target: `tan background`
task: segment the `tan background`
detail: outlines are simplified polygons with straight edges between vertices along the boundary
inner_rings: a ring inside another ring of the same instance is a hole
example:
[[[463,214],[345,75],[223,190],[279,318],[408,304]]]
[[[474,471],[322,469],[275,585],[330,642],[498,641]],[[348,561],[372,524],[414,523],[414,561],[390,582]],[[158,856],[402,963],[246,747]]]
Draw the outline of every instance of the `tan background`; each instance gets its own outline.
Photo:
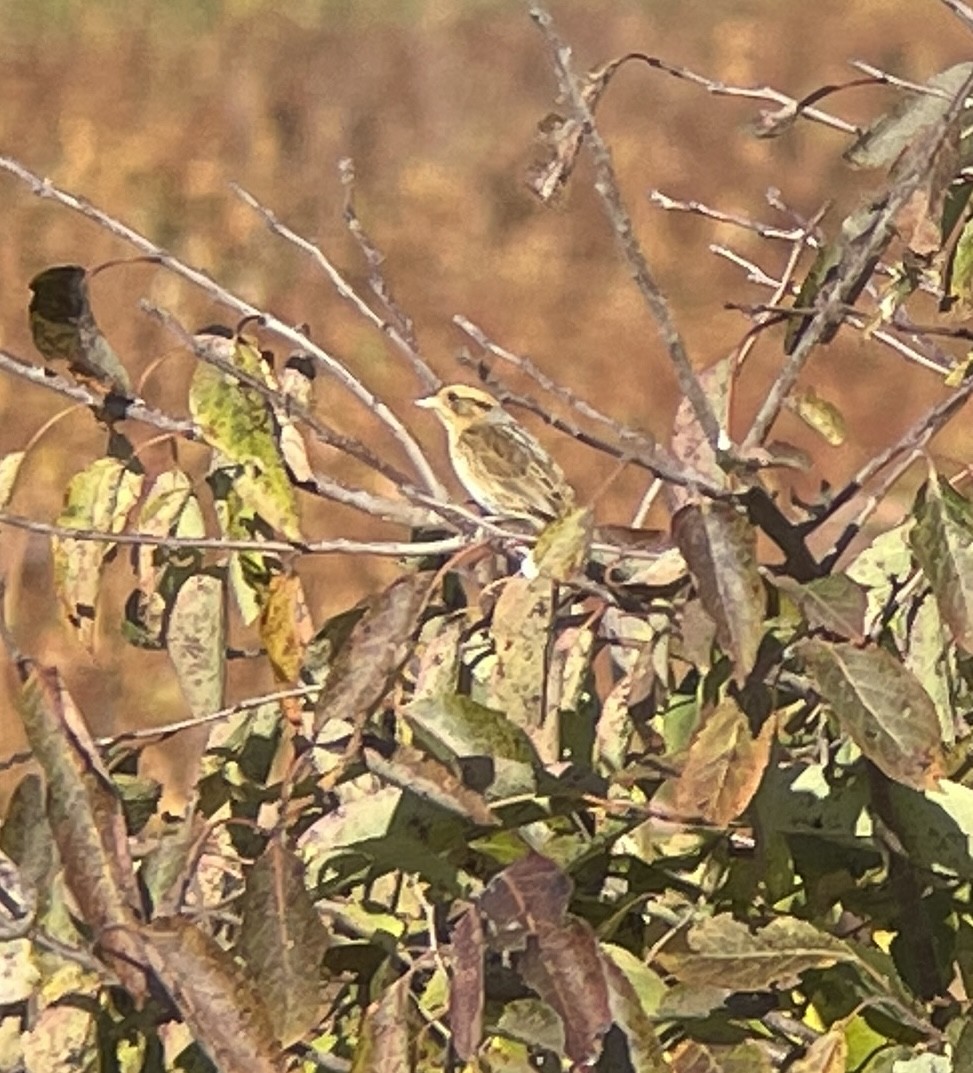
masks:
[[[441,432],[428,417],[409,410],[417,387],[397,354],[342,303],[309,260],[270,234],[227,188],[235,179],[326,250],[358,285],[363,283],[362,262],[343,229],[337,160],[349,154],[357,166],[359,212],[387,256],[388,278],[415,323],[425,352],[443,376],[461,375],[453,357],[465,340],[449,321],[461,312],[599,406],[664,437],[677,401],[673,377],[643,306],[616,254],[584,165],[563,206],[545,210],[526,192],[522,179],[536,123],[553,105],[554,83],[541,37],[518,2],[251,2],[0,0],[0,149],[108,210],[235,290],[288,320],[309,322],[314,336],[395,405],[442,460]],[[842,135],[805,123],[777,141],[757,141],[745,129],[758,104],[721,98],[641,66],[621,72],[600,113],[638,230],[700,368],[726,353],[746,328],[724,301],[759,301],[767,295],[706,247],[722,241],[776,271],[787,252],[741,231],[655,210],[644,195],[650,187],[774,221],[763,195],[773,185],[796,210],[809,215],[833,198],[832,229],[877,176],[851,174],[841,162]],[[795,95],[854,76],[846,61],[858,57],[919,80],[969,55],[971,38],[935,0],[817,0],[692,0],[564,2],[551,7],[584,67],[637,48],[735,84],[769,84]],[[30,652],[61,664],[97,730],[159,722],[185,712],[164,656],[130,651],[116,641],[118,603],[130,587],[122,560],[116,565],[96,660],[85,655],[57,620],[46,541],[3,530],[0,555],[12,586],[10,615]],[[812,449],[820,467],[797,482],[811,496],[822,478],[838,482],[942,391],[934,375],[908,367],[876,345],[848,336],[817,357],[811,371],[818,390],[840,401],[853,426],[847,447],[828,450],[786,417],[779,434]],[[133,252],[86,220],[35,198],[13,178],[0,173],[0,344],[23,356],[33,355],[26,327],[27,280],[47,264],[74,261],[90,265]],[[106,272],[94,285],[95,312],[136,376],[169,354],[142,386],[146,397],[181,413],[190,361],[135,306],[143,295],[166,305],[191,325],[227,318],[206,297],[155,268],[139,266]],[[103,438],[85,411],[64,418],[42,440],[13,509],[52,519],[67,477],[102,450]],[[342,608],[394,568],[376,560],[307,563],[305,574],[316,622]],[[0,451],[17,447],[64,405],[58,397],[0,378]],[[583,496],[595,493],[613,463],[560,438],[551,441]],[[751,413],[780,357],[780,335],[764,341],[740,397],[740,419]],[[365,413],[322,382],[317,397],[338,426],[384,444]],[[644,483],[636,473],[623,475],[598,507],[601,521],[627,521]],[[868,88],[841,94],[824,105],[857,122],[889,105],[889,90]],[[318,508],[307,515],[312,535],[351,535],[373,531],[353,514]],[[342,460],[320,452],[320,466],[351,479],[368,479]],[[16,715],[7,707],[0,746],[16,744]],[[962,435],[953,435],[939,447],[962,455]],[[237,691],[259,684],[235,671]]]

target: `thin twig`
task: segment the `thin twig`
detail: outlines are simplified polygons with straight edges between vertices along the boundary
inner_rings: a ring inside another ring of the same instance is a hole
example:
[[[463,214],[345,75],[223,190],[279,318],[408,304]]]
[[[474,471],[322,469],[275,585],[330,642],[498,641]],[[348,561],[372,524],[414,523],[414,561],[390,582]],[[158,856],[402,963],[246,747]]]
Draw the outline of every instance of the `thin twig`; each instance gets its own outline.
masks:
[[[965,24],[967,28],[973,30],[973,10],[960,0],[940,0],[948,8]]]
[[[779,124],[781,117],[786,116],[791,119],[802,117],[844,133],[857,134],[860,130],[854,124],[816,108],[814,104],[825,96],[857,84],[832,85],[820,87],[803,98],[798,99],[765,85],[748,87],[734,85],[702,75],[687,68],[643,53],[631,53],[630,58],[642,60],[650,66],[672,76],[703,88],[712,95],[767,101],[779,105],[778,113],[762,115],[762,122],[771,125]]]
[[[569,388],[558,383],[537,367],[530,359],[512,352],[492,340],[483,329],[461,314],[453,316],[453,323],[485,350],[502,361],[521,371],[546,391],[558,398],[581,416],[606,426],[620,438],[629,443],[639,442],[647,449],[654,448],[654,442],[650,436],[636,431],[625,426],[615,418],[593,407]]]
[[[881,207],[875,210],[867,230],[848,245],[833,278],[822,285],[815,299],[815,312],[779,372],[755,418],[743,446],[752,449],[763,442],[814,349],[846,315],[848,305],[865,277],[872,275],[874,261],[887,244],[894,230],[894,223],[902,210],[928,176],[930,158],[937,146],[929,145],[925,153],[918,153],[888,192]],[[940,123],[938,146],[965,105],[965,100],[973,84],[973,75],[969,75]]]
[[[157,743],[183,731],[215,723],[267,704],[276,704],[284,700],[316,695],[321,692],[321,685],[293,687],[249,698],[203,716],[195,716],[152,727],[147,727],[95,739],[96,745],[103,748],[114,747],[131,742],[141,742],[147,745]]]
[[[913,82],[890,73],[867,62],[858,60],[850,60],[850,66],[869,76],[877,82],[914,93],[937,97],[944,99],[950,99],[950,93],[938,87]]]
[[[410,482],[402,472],[386,463],[356,439],[342,435],[329,427],[307,408],[299,404],[279,390],[272,388],[263,380],[248,374],[237,366],[223,359],[210,348],[202,345],[197,339],[171,312],[143,299],[139,307],[178,338],[198,359],[219,369],[261,396],[273,408],[278,409],[303,422],[321,442],[351,456],[377,472],[398,487],[405,487]]]
[[[0,369],[70,400],[96,410],[103,406],[105,401],[102,396],[81,384],[73,382],[51,372],[44,367],[32,364],[8,351],[0,349]],[[151,408],[142,400],[138,399],[129,403],[124,412],[125,419],[135,420],[169,433],[176,433],[191,439],[201,439],[200,432],[191,421],[171,417],[160,411]]]
[[[395,414],[336,358],[313,342],[306,333],[244,300],[218,284],[205,273],[192,267],[81,197],[60,188],[30,170],[11,157],[0,155],[0,169],[5,170],[27,185],[36,196],[53,200],[93,221],[113,235],[126,242],[170,271],[198,287],[218,302],[234,310],[242,317],[259,317],[267,330],[287,340],[296,347],[306,351],[387,427],[411,463],[422,486],[435,496],[445,498],[443,489],[419,444]]]
[[[373,291],[409,348],[407,354],[426,392],[431,393],[439,387],[441,382],[421,357],[413,321],[396,300],[382,269],[385,258],[362,224],[355,205],[355,173],[352,158],[343,158],[339,163],[339,173],[345,192],[343,215],[349,231],[359,247],[369,267],[369,283]]]
[[[330,280],[338,294],[369,322],[390,339],[409,360],[425,389],[433,390],[438,386],[439,380],[414,348],[412,343],[397,325],[381,318],[355,290],[320,248],[281,222],[276,215],[239,184],[231,182],[231,188],[237,196],[260,216],[271,231],[312,258]]]
[[[689,401],[707,441],[716,452],[725,449],[729,444],[688,357],[683,341],[676,327],[668,302],[654,277],[634,232],[632,220],[622,200],[610,153],[572,67],[570,50],[559,38],[550,15],[539,3],[529,2],[530,14],[547,41],[561,90],[584,129],[597,176],[595,186],[638,289],[654,319],[673,365],[681,392]]]
[[[834,570],[838,561],[894,486],[923,454],[919,447],[908,451],[904,458],[891,468],[880,484],[868,497],[852,521],[848,523],[835,542],[832,548],[822,559],[822,568],[829,574]]]
[[[373,555],[381,557],[419,556],[449,554],[466,546],[469,539],[461,536],[411,543],[407,541],[368,541],[340,538],[298,544],[279,540],[256,541],[222,538],[182,538],[169,535],[134,532],[109,532],[87,529],[75,529],[41,521],[0,510],[0,524],[44,535],[67,539],[126,545],[154,546],[167,549],[185,548],[199,550],[286,553]],[[522,535],[505,533],[506,539],[525,541]]]
[[[922,450],[930,441],[964,405],[973,393],[973,377],[965,382],[918,421],[894,444],[869,460],[852,478],[849,482],[832,497],[826,508],[801,527],[804,533],[813,532],[846,504],[883,470],[904,454],[910,454]]]
[[[822,242],[814,235],[809,235],[804,227],[798,226],[783,228],[752,219],[743,215],[722,211],[697,200],[683,200],[672,198],[656,188],[648,192],[650,202],[664,210],[683,212],[735,226],[752,232],[764,238],[782,240],[789,242],[801,241],[812,248],[819,248]]]
[[[689,469],[653,442],[650,436],[630,430],[610,418],[603,419],[616,434],[620,442],[610,443],[551,413],[549,408],[531,397],[507,389],[498,378],[486,373],[471,359],[460,357],[459,361],[477,368],[484,380],[502,402],[524,409],[540,418],[549,426],[582,443],[613,458],[633,464],[674,485],[693,488],[701,494],[711,498],[727,499],[728,491],[716,487],[705,477]],[[539,372],[535,378],[540,385],[553,384],[552,390],[558,394],[567,391]],[[526,371],[531,364],[512,355],[519,366]],[[589,407],[579,401],[578,413]]]

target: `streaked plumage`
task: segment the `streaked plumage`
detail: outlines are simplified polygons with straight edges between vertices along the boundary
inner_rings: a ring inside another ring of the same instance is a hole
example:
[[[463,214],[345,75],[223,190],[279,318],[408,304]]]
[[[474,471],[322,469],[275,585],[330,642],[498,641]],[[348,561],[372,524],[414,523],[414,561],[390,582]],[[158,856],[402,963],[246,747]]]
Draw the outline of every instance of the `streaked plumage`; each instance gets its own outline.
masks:
[[[450,459],[458,478],[470,496],[488,513],[503,516],[523,516],[546,521],[562,516],[574,506],[574,493],[560,468],[541,444],[485,391],[467,385],[453,384],[428,397],[418,400],[416,404],[435,412],[447,431]]]

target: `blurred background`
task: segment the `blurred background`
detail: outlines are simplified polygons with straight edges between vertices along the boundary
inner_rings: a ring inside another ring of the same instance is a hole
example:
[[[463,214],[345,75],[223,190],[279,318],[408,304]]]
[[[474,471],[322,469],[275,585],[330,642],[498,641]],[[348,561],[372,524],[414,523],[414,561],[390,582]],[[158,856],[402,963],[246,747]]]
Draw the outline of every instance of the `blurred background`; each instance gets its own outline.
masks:
[[[458,312],[618,419],[666,438],[678,400],[674,376],[594,196],[586,160],[559,206],[543,207],[524,186],[537,124],[554,107],[555,83],[541,36],[517,0],[36,0],[0,0],[0,151],[85,197],[246,298],[291,322],[308,322],[313,336],[395,407],[443,462],[442,431],[428,415],[410,409],[418,387],[401,358],[340,299],[308,258],[270,233],[227,186],[235,180],[327,253],[365,294],[365,267],[343,224],[338,160],[354,159],[359,215],[386,256],[386,274],[432,365],[447,379],[469,379],[455,357],[467,340],[450,322]],[[758,141],[747,129],[762,105],[715,95],[642,65],[629,65],[615,79],[598,113],[638,232],[699,369],[729,352],[748,325],[725,301],[761,302],[768,294],[707,248],[717,241],[779,273],[789,251],[744,231],[650,206],[649,188],[781,224],[765,200],[769,186],[805,216],[833,200],[828,233],[882,176],[852,172],[840,161],[845,135],[804,122],[779,139]],[[732,84],[772,86],[796,97],[855,76],[847,61],[855,57],[919,81],[970,54],[971,38],[941,2],[923,0],[555,0],[549,6],[581,69],[637,49]],[[83,652],[57,617],[47,540],[6,529],[0,532],[0,560],[11,587],[8,612],[28,652],[61,665],[97,733],[161,722],[186,713],[164,656],[127,649],[118,639],[118,614],[131,584],[123,556],[113,565],[95,659]],[[816,469],[792,480],[801,496],[814,496],[823,480],[838,483],[912,420],[944,390],[936,377],[847,332],[812,361],[809,382],[842,407],[852,431],[844,448],[830,449],[786,415],[777,434],[813,452]],[[231,317],[188,285],[149,265],[105,271],[91,285],[96,316],[151,402],[182,414],[192,361],[136,305],[143,296],[169,308],[191,327]],[[134,252],[89,221],[35,196],[11,176],[0,172],[0,346],[33,359],[26,318],[27,281],[46,265],[75,261],[89,266]],[[104,450],[104,434],[85,410],[63,417],[40,441],[11,509],[47,520],[57,515],[66,479]],[[377,560],[324,559],[301,565],[316,624],[390,577],[397,566]],[[62,398],[0,378],[0,452],[16,449],[65,405]],[[319,379],[315,398],[336,425],[400,459],[371,419],[335,386]],[[554,433],[544,434],[584,498],[596,494],[614,463]],[[780,360],[781,331],[764,337],[737,399],[736,424],[743,428]],[[829,97],[822,107],[858,123],[892,106],[895,92],[876,86]],[[625,472],[598,501],[598,521],[627,522],[646,483],[643,474]],[[374,526],[352,513],[305,502],[310,535],[377,535]],[[327,451],[316,452],[319,468],[378,488],[370,475]],[[8,684],[0,747],[5,752],[19,743]],[[963,435],[954,431],[938,440],[938,450],[962,458]],[[203,453],[187,448],[183,461],[204,473]],[[252,669],[230,689],[254,689]],[[152,430],[130,432],[141,443]]]

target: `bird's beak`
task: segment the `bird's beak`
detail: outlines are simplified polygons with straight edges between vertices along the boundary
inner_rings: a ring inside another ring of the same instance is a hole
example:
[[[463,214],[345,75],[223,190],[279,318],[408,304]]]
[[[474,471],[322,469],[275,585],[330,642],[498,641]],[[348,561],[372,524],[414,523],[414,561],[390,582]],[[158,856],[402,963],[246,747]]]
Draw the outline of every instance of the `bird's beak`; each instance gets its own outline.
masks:
[[[439,401],[435,395],[431,395],[415,400],[415,406],[425,409],[436,409]]]

